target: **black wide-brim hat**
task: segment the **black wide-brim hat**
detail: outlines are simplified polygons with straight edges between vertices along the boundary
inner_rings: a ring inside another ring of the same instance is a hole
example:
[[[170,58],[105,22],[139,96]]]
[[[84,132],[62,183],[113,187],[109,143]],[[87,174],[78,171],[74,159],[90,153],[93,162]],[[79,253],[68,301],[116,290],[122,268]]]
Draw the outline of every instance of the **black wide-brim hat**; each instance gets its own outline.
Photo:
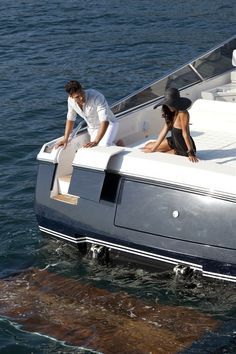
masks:
[[[191,100],[186,97],[180,97],[179,89],[171,87],[173,88],[168,88],[165,92],[164,100],[153,107],[154,109],[161,105],[166,105],[170,107],[172,107],[178,110],[183,111],[187,109],[191,106],[192,102]]]

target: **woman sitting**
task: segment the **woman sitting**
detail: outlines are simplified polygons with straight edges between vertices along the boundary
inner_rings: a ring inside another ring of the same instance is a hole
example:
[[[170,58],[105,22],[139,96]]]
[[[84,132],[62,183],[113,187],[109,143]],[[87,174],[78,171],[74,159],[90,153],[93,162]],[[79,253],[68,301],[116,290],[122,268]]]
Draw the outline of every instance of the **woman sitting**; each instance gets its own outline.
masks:
[[[190,161],[194,162],[198,162],[198,158],[196,156],[196,149],[194,141],[190,135],[189,126],[189,114],[187,110],[191,105],[191,100],[184,97],[180,97],[178,89],[174,88],[170,88],[166,90],[164,100],[162,104],[162,115],[165,119],[165,123],[156,141],[147,143],[143,149],[143,151],[148,153],[155,152],[166,152],[170,153],[184,156],[188,157]],[[171,134],[171,137],[165,137],[170,130]]]

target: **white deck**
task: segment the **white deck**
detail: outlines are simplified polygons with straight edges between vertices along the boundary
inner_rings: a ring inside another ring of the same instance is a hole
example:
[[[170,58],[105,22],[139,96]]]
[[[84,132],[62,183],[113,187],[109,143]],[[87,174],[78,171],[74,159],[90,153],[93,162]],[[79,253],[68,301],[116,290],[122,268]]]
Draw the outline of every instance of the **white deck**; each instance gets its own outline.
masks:
[[[101,147],[97,146],[92,149],[81,149],[76,146],[81,146],[80,135],[70,143],[66,149],[56,149],[56,155],[52,152],[45,152],[44,146],[37,158],[45,160],[44,154],[49,162],[58,163],[57,173],[53,189],[51,194],[52,198],[60,193],[60,188],[58,189],[57,180],[67,175],[71,175],[73,166],[98,170],[111,170],[126,175],[134,176],[138,178],[164,182],[199,189],[197,188],[228,195],[236,199],[236,103],[212,100],[198,99],[193,105],[190,110],[190,126],[191,134],[197,146],[197,155],[200,159],[199,163],[191,163],[186,157],[161,153],[145,153],[140,149],[147,141],[156,139],[156,129],[150,129],[148,132],[148,137],[137,141],[133,144],[126,147],[110,146],[112,147]],[[136,120],[132,118],[133,129],[141,124],[136,124]],[[141,130],[139,137],[144,136],[146,131]],[[155,115],[151,118],[156,120]],[[133,131],[131,126],[129,131]]]
[[[231,102],[214,101],[198,99],[190,110],[191,134],[196,144],[199,158],[202,160],[214,162],[218,164],[230,166],[236,168],[236,104]]]
[[[209,162],[227,166],[231,166],[236,168],[236,133],[222,133],[215,131],[210,131],[202,132],[192,130],[191,135],[196,143],[197,149],[197,156],[200,161],[209,161]],[[154,134],[153,136],[138,142],[139,143],[131,145],[132,149],[140,149],[145,146],[146,143],[155,140]]]
[[[220,193],[236,197],[236,103],[228,102],[221,102],[199,99],[194,104],[190,111],[191,123],[191,134],[195,140],[200,161],[197,163],[190,162],[186,157],[163,153],[144,153],[140,148],[153,137],[151,136],[128,147],[96,147],[92,149],[79,149],[76,154],[73,165],[93,169],[104,170],[108,169],[123,174],[151,180],[156,180],[194,188],[200,188],[214,192]]]
[[[191,134],[196,144],[198,158],[202,161],[207,161],[224,166],[233,166],[236,170],[236,103],[215,101],[200,99],[195,102],[190,110],[190,126]],[[154,141],[157,137],[154,135],[148,138],[131,145],[132,148],[139,149],[145,145],[149,141]]]
[[[223,133],[213,131],[209,131],[202,133],[194,132],[193,130],[192,135],[197,147],[197,155],[200,160],[213,162],[221,165],[230,166],[234,167],[236,170],[236,133],[227,133],[221,132]]]

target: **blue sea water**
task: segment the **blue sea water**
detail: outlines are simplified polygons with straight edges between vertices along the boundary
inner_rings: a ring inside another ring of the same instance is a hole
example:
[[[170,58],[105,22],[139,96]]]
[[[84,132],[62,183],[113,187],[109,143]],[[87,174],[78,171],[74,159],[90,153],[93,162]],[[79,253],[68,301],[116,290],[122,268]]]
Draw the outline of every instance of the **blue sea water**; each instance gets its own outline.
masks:
[[[100,286],[104,286],[109,290],[124,290],[136,296],[151,299],[159,298],[166,303],[177,305],[181,304],[209,312],[223,322],[219,330],[190,347],[185,353],[236,353],[236,317],[235,306],[236,300],[235,289],[232,285],[203,281],[201,291],[172,286],[172,282],[146,279],[133,276],[120,271],[107,271],[106,282],[102,281],[103,276],[80,259],[71,247],[42,237],[38,230],[34,212],[34,192],[37,170],[36,156],[42,144],[62,135],[64,127],[66,111],[66,97],[63,87],[68,79],[77,79],[86,87],[96,88],[104,93],[110,104],[163,75],[170,69],[174,69],[235,34],[236,3],[228,0],[203,1],[185,0],[163,2],[158,0],[78,0],[45,0],[0,0],[1,19],[0,24],[0,100],[1,104],[0,135],[0,233],[0,279],[31,267],[50,267],[57,271]],[[55,339],[26,331],[8,318],[0,317],[0,353],[81,353],[90,352],[78,347],[72,347]]]

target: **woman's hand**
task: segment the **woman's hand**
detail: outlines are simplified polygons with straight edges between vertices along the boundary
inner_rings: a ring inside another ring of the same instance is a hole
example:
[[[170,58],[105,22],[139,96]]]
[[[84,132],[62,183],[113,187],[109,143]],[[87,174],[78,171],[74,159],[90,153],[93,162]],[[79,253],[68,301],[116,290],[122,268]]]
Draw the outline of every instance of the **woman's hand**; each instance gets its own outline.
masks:
[[[199,159],[194,155],[189,155],[188,158],[191,162],[199,162]]]
[[[188,159],[192,162],[197,162],[200,160],[196,157],[195,152],[191,147],[191,149],[187,151]]]

